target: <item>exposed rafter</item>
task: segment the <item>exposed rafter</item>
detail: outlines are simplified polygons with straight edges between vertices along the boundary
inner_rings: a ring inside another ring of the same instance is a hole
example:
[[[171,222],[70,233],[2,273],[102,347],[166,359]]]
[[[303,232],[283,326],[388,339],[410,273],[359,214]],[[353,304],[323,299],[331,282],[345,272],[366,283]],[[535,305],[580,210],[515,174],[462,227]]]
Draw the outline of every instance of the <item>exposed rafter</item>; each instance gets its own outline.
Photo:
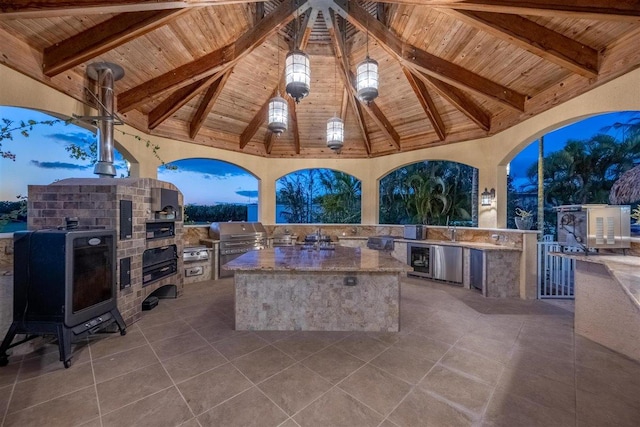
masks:
[[[229,77],[231,76],[232,70],[229,70],[223,74],[223,76],[215,81],[210,85],[201,101],[195,114],[190,123],[189,130],[189,135],[191,139],[195,138],[222,91]]]
[[[439,80],[423,74],[418,73],[417,76],[422,80],[437,90],[439,94],[480,127],[483,131],[489,131],[491,126],[491,116],[475,103],[475,101],[463,91],[453,86]]]
[[[367,31],[388,53],[397,58],[405,65],[413,69],[435,77],[450,84],[492,100],[510,108],[520,111],[524,111],[526,96],[468,70],[458,65],[445,60],[416,47],[404,42],[390,30],[379,21],[371,19],[367,11],[355,3],[349,3],[347,10],[346,0],[335,0],[336,11],[361,31]]]
[[[265,152],[270,155],[274,144],[275,137],[274,133],[268,130],[265,134],[265,138],[264,142],[265,148]]]
[[[525,2],[518,0],[387,0],[386,3],[425,5],[435,7],[454,7],[458,9],[536,16],[562,16],[573,18],[620,20],[638,22],[640,18],[640,8],[635,0],[582,0],[578,1],[554,0],[529,0]],[[34,18],[78,14],[94,14],[115,13],[184,8],[194,8],[214,5],[244,3],[261,0],[185,0],[181,1],[169,0],[118,0],[114,1],[92,0],[57,1],[45,0],[14,0],[0,2],[0,19]]]
[[[413,75],[407,68],[403,67],[403,72],[414,92],[422,107],[439,139],[443,142],[446,138],[446,130],[441,117],[424,83]]]
[[[294,143],[295,154],[300,154],[301,145],[300,138],[300,133],[298,127],[298,122],[296,108],[296,102],[290,96],[286,96],[288,107],[289,114],[291,121],[289,126],[292,136]]]
[[[118,96],[118,111],[124,112],[137,108],[149,98],[157,97],[169,91],[176,90],[212,75],[230,68],[264,42],[267,37],[271,35],[290,22],[298,14],[304,11],[309,6],[306,2],[301,6],[297,8],[294,0],[287,0],[267,16],[257,25],[238,38],[235,42],[195,60],[128,90]]]
[[[575,0],[571,1],[563,0],[529,0],[525,1],[515,0],[477,0],[449,1],[443,0],[438,2],[443,6],[455,7],[457,9],[535,16],[548,16],[552,17],[563,16],[569,18],[612,20],[619,20],[635,22],[640,22],[640,6],[636,0]],[[400,3],[425,4],[418,0],[393,0],[392,3]]]
[[[45,75],[51,77],[90,60],[97,56],[164,25],[189,10],[186,9],[175,9],[173,10],[149,11],[120,14],[108,20],[49,47],[45,48],[43,56],[43,71]]]
[[[270,100],[277,94],[277,87],[269,96],[244,130],[240,136],[239,141],[240,145],[240,149],[244,149],[254,136],[267,117],[269,104]]]
[[[325,18],[334,49],[334,53],[338,62],[344,86],[349,90],[353,99],[354,108],[354,112],[358,121],[361,131],[365,133],[365,144],[367,144],[367,149],[370,150],[370,144],[369,140],[361,113],[361,107],[363,107],[396,149],[400,151],[400,137],[394,128],[374,102],[367,104],[360,104],[357,98],[357,93],[353,84],[354,78],[351,74],[343,41],[338,35],[339,28],[337,22],[337,16],[331,12],[326,10],[322,12]]]
[[[517,15],[512,15],[451,9],[441,9],[452,16],[480,29],[507,41],[547,60],[588,78],[596,77],[599,69],[599,54],[597,50],[576,41],[525,18]]]
[[[26,18],[33,19],[47,17],[75,15],[118,13],[190,8],[227,4],[237,4],[261,0],[186,0],[182,1],[168,0],[117,0],[113,1],[91,0],[54,1],[48,0],[13,0],[11,1],[0,1],[0,19],[11,19]]]

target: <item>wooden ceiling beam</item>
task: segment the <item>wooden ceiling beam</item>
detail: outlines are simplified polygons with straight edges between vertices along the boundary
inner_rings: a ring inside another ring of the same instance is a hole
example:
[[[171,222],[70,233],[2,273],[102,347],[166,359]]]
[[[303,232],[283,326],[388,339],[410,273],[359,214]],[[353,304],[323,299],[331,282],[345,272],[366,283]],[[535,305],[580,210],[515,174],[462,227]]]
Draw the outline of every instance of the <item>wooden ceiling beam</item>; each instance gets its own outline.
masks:
[[[458,9],[509,14],[537,16],[561,17],[577,19],[617,20],[636,22],[640,21],[640,7],[637,1],[633,0],[581,0],[577,1],[557,0],[471,0],[455,1],[437,0],[428,4],[440,3],[443,7],[451,7]],[[425,4],[424,2],[410,0],[406,3]],[[389,0],[394,3],[405,2],[402,0]]]
[[[291,119],[291,125],[290,127],[294,143],[295,153],[300,154],[301,145],[300,140],[299,130],[297,122],[296,101],[291,97],[285,95],[288,105],[288,109],[289,115]]]
[[[149,11],[120,14],[108,20],[44,49],[43,58],[43,72],[46,76],[51,77],[68,70],[99,55],[115,48],[127,42],[150,32],[166,24],[187,11],[187,9],[175,9],[173,10]]]
[[[334,0],[335,10],[361,31],[366,31],[391,55],[395,57],[404,65],[415,71],[419,71],[432,76],[450,84],[492,100],[517,111],[524,112],[526,96],[468,70],[458,65],[438,57],[409,44],[404,42],[382,23],[372,18],[367,11],[356,3],[349,3],[347,8],[346,0]]]
[[[154,129],[176,112],[202,91],[220,79],[226,72],[223,71],[213,76],[204,78],[189,85],[181,88],[172,93],[152,110],[148,113],[148,129]]]
[[[230,68],[264,42],[266,38],[276,32],[291,21],[295,16],[308,8],[308,2],[297,8],[294,0],[287,0],[255,26],[241,36],[234,42],[224,47],[205,55],[200,58],[154,78],[138,86],[129,89],[118,95],[118,111],[124,112],[137,108],[146,102],[150,98],[160,96],[171,90],[176,90],[219,72]]]
[[[331,11],[323,11],[334,50],[335,57],[338,60],[341,78],[346,89],[350,91],[355,116],[364,138],[367,151],[370,155],[371,149],[371,145],[369,137],[362,114],[363,107],[396,149],[400,151],[400,137],[391,124],[374,102],[367,104],[360,103],[357,97],[357,93],[353,84],[354,78],[350,71],[345,47],[342,38],[338,36],[339,32],[339,28],[337,22],[337,17]]]
[[[405,66],[402,70],[422,107],[439,139],[443,142],[446,138],[446,129],[442,119],[424,83],[413,75]]]
[[[275,141],[275,138],[274,133],[269,130],[265,133],[265,141],[264,139],[265,150],[267,154],[271,154],[272,149]]]
[[[304,21],[301,25],[301,31],[298,32],[298,40],[295,40],[295,44],[300,50],[304,50],[308,43],[314,26],[317,19],[319,10],[313,7],[305,17]]]
[[[232,68],[226,72],[220,78],[215,80],[209,87],[200,103],[196,112],[189,125],[189,135],[191,139],[194,139],[197,135],[200,129],[221,93],[228,79],[231,76]]]
[[[578,1],[554,0],[529,0],[525,2],[518,0],[385,0],[391,4],[408,4],[438,7],[453,7],[458,9],[533,16],[560,16],[577,19],[616,20],[637,22],[640,18],[640,8],[635,0],[582,0]],[[193,8],[209,6],[258,2],[263,0],[117,0],[113,1],[93,0],[56,1],[46,0],[14,0],[12,1],[0,1],[0,20],[24,18],[37,18],[67,15],[118,13],[171,9]]]
[[[475,102],[468,94],[458,88],[441,81],[430,76],[419,73],[415,75],[424,82],[427,83],[436,90],[444,98],[466,116],[475,123],[483,130],[489,132],[491,125],[491,116],[480,107]]]
[[[446,8],[440,10],[472,26],[480,29],[496,37],[507,41],[551,62],[570,70],[587,78],[597,78],[600,58],[598,51],[592,48],[534,22],[521,16],[495,13],[469,11]]]
[[[168,0],[117,0],[113,1],[95,0],[75,0],[63,1],[41,0],[14,0],[9,2],[0,0],[0,20],[24,18],[32,19],[74,15],[106,14],[175,9],[185,9],[209,6],[232,4],[242,4],[252,2],[258,2],[263,0],[186,0],[182,1]]]
[[[278,91],[277,87],[273,91],[247,126],[244,130],[240,136],[240,150],[244,149],[246,146],[255,135],[257,131],[260,127],[267,117],[269,105],[271,98],[275,97]]]

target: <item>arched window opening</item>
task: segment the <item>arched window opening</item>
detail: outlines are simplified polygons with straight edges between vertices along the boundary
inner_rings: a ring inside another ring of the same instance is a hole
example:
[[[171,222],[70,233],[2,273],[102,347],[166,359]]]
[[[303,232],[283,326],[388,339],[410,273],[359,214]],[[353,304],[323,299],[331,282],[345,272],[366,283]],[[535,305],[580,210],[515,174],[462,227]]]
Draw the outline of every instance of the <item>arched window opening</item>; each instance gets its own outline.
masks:
[[[170,162],[170,168],[158,167],[158,179],[172,183],[182,192],[184,199],[184,216],[185,224],[204,224],[212,222],[241,221],[258,221],[258,180],[250,173],[244,169],[233,164],[218,160],[202,158],[192,158]]]
[[[611,189],[625,172],[640,165],[640,112],[617,112],[588,118],[548,133],[542,138],[543,152],[540,160],[540,140],[534,141],[514,157],[510,164],[508,177],[507,224],[508,228],[538,228],[538,206],[543,205],[544,223],[543,235],[555,236],[557,232],[557,214],[555,207],[563,205],[618,204],[610,199]],[[543,192],[539,192],[538,165],[542,160],[544,177],[542,181]],[[629,199],[623,203],[631,206],[632,211],[639,209],[640,200]],[[632,221],[632,234],[640,235],[640,226]],[[523,224],[522,217],[530,219]]]
[[[276,181],[276,223],[312,223],[357,224],[361,223],[361,181],[346,173],[329,169],[307,169],[294,172],[284,176]]]
[[[477,169],[463,164],[445,161],[422,161],[405,166],[390,173],[380,180],[379,194],[380,208],[379,216],[381,224],[414,224],[443,225],[450,224],[462,226],[477,226],[477,201],[472,199],[477,197]]]

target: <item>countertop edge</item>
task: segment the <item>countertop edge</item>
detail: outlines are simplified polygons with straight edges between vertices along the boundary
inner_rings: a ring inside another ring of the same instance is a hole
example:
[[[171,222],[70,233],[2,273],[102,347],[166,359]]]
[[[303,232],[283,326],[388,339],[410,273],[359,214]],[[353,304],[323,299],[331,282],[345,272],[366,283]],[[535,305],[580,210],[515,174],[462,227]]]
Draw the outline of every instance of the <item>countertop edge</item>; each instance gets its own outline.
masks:
[[[587,255],[571,253],[564,253],[558,252],[556,255],[584,262],[604,265],[607,270],[633,302],[637,310],[640,311],[640,267],[640,257],[629,255],[605,255],[601,254],[593,255]],[[630,267],[635,269],[630,272]]]

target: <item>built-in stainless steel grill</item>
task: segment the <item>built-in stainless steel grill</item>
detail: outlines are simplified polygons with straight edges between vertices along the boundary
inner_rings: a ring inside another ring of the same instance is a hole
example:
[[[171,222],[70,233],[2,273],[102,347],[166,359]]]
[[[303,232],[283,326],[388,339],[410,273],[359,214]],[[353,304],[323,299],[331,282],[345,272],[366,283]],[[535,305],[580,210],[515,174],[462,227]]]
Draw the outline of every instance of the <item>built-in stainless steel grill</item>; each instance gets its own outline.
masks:
[[[209,231],[210,238],[220,241],[219,248],[219,277],[228,277],[233,275],[233,272],[221,269],[220,267],[232,260],[249,251],[256,250],[263,250],[266,246],[267,233],[263,225],[259,222],[217,222],[211,224]]]
[[[183,261],[186,262],[204,261],[209,259],[208,251],[206,246],[203,245],[199,246],[184,247],[183,251]]]

